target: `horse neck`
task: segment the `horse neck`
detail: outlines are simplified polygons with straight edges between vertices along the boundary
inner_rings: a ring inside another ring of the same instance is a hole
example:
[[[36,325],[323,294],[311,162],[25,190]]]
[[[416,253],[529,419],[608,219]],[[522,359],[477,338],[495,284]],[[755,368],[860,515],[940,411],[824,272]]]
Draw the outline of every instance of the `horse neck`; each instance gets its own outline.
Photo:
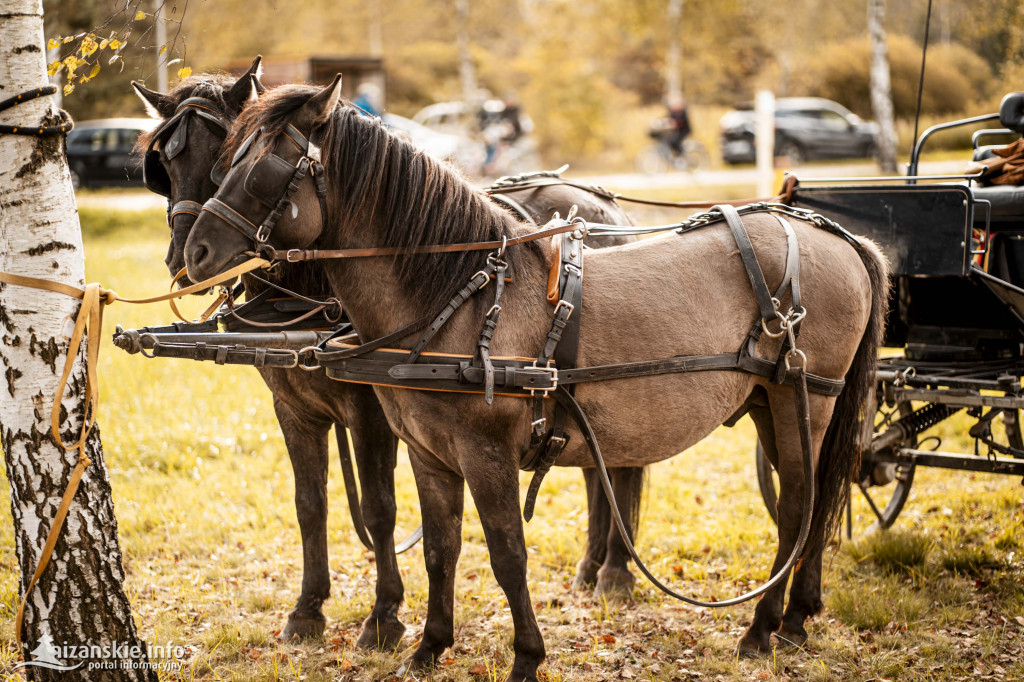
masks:
[[[322,266],[318,263],[301,263],[297,264],[279,263],[273,274],[268,280],[284,288],[309,297],[316,298],[330,296],[330,288],[325,276],[318,271]],[[254,297],[270,287],[248,275],[243,275],[242,280],[248,298]]]

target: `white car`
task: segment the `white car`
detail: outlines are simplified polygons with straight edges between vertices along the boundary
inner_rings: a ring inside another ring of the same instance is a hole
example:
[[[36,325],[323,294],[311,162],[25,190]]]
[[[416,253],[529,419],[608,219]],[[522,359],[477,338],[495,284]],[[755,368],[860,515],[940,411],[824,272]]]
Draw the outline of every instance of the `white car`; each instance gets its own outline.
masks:
[[[385,112],[382,119],[388,126],[406,133],[413,144],[425,151],[436,159],[451,163],[468,175],[478,175],[486,157],[486,150],[482,143],[456,135],[432,130],[409,119]]]

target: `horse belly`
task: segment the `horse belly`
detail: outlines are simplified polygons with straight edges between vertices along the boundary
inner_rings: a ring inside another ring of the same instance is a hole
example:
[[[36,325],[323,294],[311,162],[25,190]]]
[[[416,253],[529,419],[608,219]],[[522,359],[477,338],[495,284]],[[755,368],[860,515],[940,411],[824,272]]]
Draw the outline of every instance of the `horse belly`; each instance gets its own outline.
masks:
[[[594,430],[607,466],[612,467],[642,466],[675,456],[701,440],[738,410],[752,389],[754,377],[736,372],[717,371],[662,375],[657,377],[624,379],[578,386],[576,395]],[[593,460],[581,433],[572,427],[570,445],[556,463],[560,466],[593,466]]]

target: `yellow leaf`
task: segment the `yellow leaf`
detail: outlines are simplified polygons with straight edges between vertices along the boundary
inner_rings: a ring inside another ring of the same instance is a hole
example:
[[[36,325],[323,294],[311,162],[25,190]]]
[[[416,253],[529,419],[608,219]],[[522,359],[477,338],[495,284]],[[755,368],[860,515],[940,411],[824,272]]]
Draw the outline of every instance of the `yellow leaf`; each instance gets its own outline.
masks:
[[[191,67],[186,66],[178,70],[177,74],[180,79],[183,79],[188,77],[191,75],[192,71]]]
[[[134,17],[134,21],[139,21],[145,19],[146,15],[143,11],[139,10]]]
[[[61,60],[56,60],[48,65],[47,72],[50,77],[58,73],[63,67]]]
[[[122,45],[121,41],[115,38],[115,39],[110,40],[109,45],[110,49],[114,50],[118,50]]]
[[[70,95],[74,91],[75,87],[73,83],[69,83],[63,86],[63,94],[66,96]]]
[[[161,46],[159,51],[158,54],[162,55],[166,50],[167,49],[167,45],[165,44]]]
[[[74,36],[67,36],[62,39],[62,43],[65,44],[70,43],[74,38]]]
[[[61,44],[59,40],[54,38],[50,38],[47,43],[47,49],[53,49],[57,47]]]
[[[97,50],[98,46],[93,36],[88,36],[82,40],[79,50],[82,55],[87,57],[92,55]]]
[[[99,43],[99,48],[100,50],[104,49],[108,46],[110,41],[108,39],[104,39]]]
[[[99,73],[101,69],[100,65],[98,63],[93,66],[88,77],[91,79],[96,77]]]

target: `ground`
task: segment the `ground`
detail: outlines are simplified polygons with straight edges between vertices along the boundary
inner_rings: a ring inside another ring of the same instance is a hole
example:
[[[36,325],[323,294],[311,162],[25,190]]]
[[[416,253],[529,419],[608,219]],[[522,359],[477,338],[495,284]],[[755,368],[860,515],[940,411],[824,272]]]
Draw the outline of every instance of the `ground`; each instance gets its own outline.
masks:
[[[388,680],[420,636],[428,597],[420,547],[399,558],[407,592],[401,618],[410,627],[399,650],[382,654],[353,650],[361,620],[370,608],[375,567],[372,555],[362,549],[349,520],[338,464],[332,461],[329,489],[332,598],[324,605],[329,624],[324,637],[301,643],[275,639],[297,595],[301,573],[300,541],[292,502],[293,478],[266,388],[252,369],[126,355],[108,342],[114,323],[132,327],[169,321],[166,307],[116,305],[108,311],[100,368],[102,397],[99,415],[128,575],[127,587],[144,639],[198,647],[180,674],[163,674],[166,680]],[[919,470],[910,501],[893,531],[835,547],[826,559],[825,611],[811,622],[808,647],[758,660],[737,660],[733,650],[754,609],[751,604],[722,610],[693,609],[672,601],[638,578],[632,602],[614,605],[569,588],[584,542],[585,498],[579,471],[555,470],[542,485],[536,518],[526,526],[532,594],[549,655],[541,670],[545,680],[870,680],[1023,679],[1024,671],[1024,490],[1017,478]],[[764,580],[775,549],[774,527],[759,498],[753,468],[753,428],[746,419],[732,429],[721,428],[691,450],[652,469],[637,548],[655,573],[677,588],[708,597],[733,595]],[[475,509],[467,496],[463,554],[457,571],[456,644],[430,679],[440,681],[502,680],[511,663],[511,622],[506,602],[495,582]],[[131,297],[164,290],[168,280],[162,262],[167,239],[160,210],[135,214],[84,210],[88,277]],[[10,670],[18,656],[12,637],[18,580],[7,500],[0,502],[0,670]],[[419,511],[405,450],[397,471],[400,535],[417,527]],[[937,431],[948,447],[968,448],[965,422],[953,421]],[[866,526],[865,508],[858,503],[856,527]]]

